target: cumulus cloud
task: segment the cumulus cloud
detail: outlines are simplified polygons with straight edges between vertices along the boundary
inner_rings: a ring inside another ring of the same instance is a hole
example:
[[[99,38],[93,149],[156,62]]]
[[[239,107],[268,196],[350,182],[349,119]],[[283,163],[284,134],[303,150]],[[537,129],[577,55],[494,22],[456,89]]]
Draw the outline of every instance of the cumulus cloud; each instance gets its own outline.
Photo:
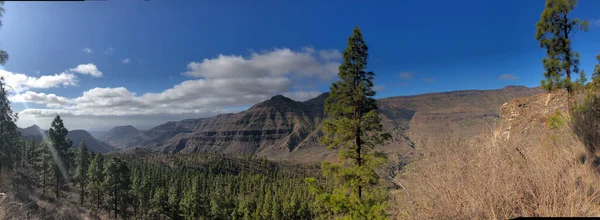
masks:
[[[334,60],[330,60],[335,58],[332,51],[320,51],[328,60],[320,60],[316,57],[315,50],[311,48],[298,52],[285,48],[263,53],[253,53],[247,58],[235,55],[220,55],[215,58],[209,59],[205,59],[201,62],[192,62],[188,64],[188,71],[183,73],[183,75],[194,77],[210,79],[223,78],[232,78],[245,77],[249,78],[260,77],[277,77],[295,75],[306,77],[315,76],[324,79],[330,79],[335,76],[340,62]]]
[[[87,48],[83,48],[82,51],[83,52],[87,54],[89,54],[93,52],[94,51],[90,48],[86,47]]]
[[[105,52],[105,53],[109,54],[114,52],[117,50],[115,48],[111,47],[110,47],[106,49]]]
[[[43,75],[39,77],[35,77],[29,76],[25,74],[19,73],[15,73],[4,70],[0,70],[0,77],[4,77],[6,84],[10,88],[15,92],[20,92],[25,91],[31,89],[42,89],[55,88],[63,86],[76,86],[78,81],[75,75],[70,73],[64,72],[58,74],[52,75]]]
[[[90,75],[94,77],[100,77],[104,74],[100,71],[99,71],[97,67],[93,63],[89,63],[87,64],[81,64],[74,68],[71,68],[69,71],[75,72],[86,75]]]
[[[321,50],[319,53],[321,59],[324,60],[328,61],[329,60],[337,60],[342,59],[342,55],[338,50],[332,49],[334,50]]]
[[[402,79],[411,79],[414,75],[414,73],[410,72],[402,72],[398,74],[398,77]]]
[[[498,79],[503,80],[514,80],[519,79],[519,77],[511,74],[503,74],[499,76],[498,75]]]
[[[188,71],[184,75],[200,78],[184,81],[164,91],[137,94],[124,87],[104,88],[94,88],[83,92],[81,96],[71,99],[58,99],[57,95],[53,101],[48,101],[50,95],[45,94],[46,98],[44,104],[55,108],[39,109],[27,109],[21,112],[22,116],[51,117],[57,114],[72,116],[93,116],[97,117],[120,116],[155,116],[163,118],[167,115],[203,116],[211,116],[217,113],[232,112],[228,109],[252,105],[279,94],[301,101],[316,97],[322,93],[315,90],[298,90],[294,84],[300,83],[304,80],[314,80],[321,81],[333,78],[340,63],[330,59],[336,59],[331,50],[325,52],[327,56],[326,61],[320,52],[304,50],[300,53],[287,49],[277,49],[272,51],[259,54],[254,52],[249,58],[238,56],[220,56],[200,62],[193,62],[188,65]],[[31,95],[27,98],[20,98],[17,100],[39,100],[43,98]]]
[[[91,118],[101,118],[103,123],[111,121],[121,123],[125,121],[135,125],[134,118],[138,123],[158,125],[168,120],[179,120],[187,118],[209,117],[218,114],[236,112],[243,108],[268,99],[275,95],[280,94],[299,101],[304,101],[322,94],[316,87],[304,87],[300,85],[309,84],[330,83],[337,72],[337,68],[340,64],[339,57],[333,50],[318,50],[305,49],[298,51],[287,49],[280,49],[259,53],[253,53],[248,57],[232,55],[228,56],[222,55],[199,62],[191,62],[188,66],[188,71],[182,74],[193,78],[182,82],[162,91],[139,94],[124,87],[93,88],[83,92],[80,96],[71,99],[52,94],[36,93],[32,92],[10,98],[16,102],[32,102],[40,104],[46,104],[46,108],[30,108],[19,112],[22,121],[42,121],[59,114],[67,120],[74,118],[76,123],[80,123]],[[90,64],[84,64],[70,70],[76,72],[93,75],[96,68]]]
[[[51,94],[39,93],[31,91],[26,91],[28,92],[16,94],[8,97],[11,102],[30,102],[40,104],[65,104],[69,102],[69,99],[64,97],[58,96],[54,94]]]
[[[122,63],[125,64],[129,64],[131,60],[129,59],[131,58],[124,58],[123,60],[122,58]]]

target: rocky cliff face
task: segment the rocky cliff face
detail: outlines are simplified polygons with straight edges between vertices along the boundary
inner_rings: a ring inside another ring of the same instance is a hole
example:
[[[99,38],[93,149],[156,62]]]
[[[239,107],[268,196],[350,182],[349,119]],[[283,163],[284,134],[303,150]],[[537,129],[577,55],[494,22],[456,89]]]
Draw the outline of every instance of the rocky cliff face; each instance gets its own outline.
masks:
[[[318,141],[321,135],[320,127],[324,119],[324,101],[329,94],[325,93],[318,97],[304,102],[298,102],[280,95],[275,96],[240,113],[219,115],[211,118],[191,119],[166,123],[139,134],[126,136],[110,142],[121,148],[136,147],[171,153],[182,151],[186,152],[209,151],[213,152],[251,154],[261,156],[266,156],[271,159],[284,159],[300,161],[317,161],[335,158],[336,152],[326,150]],[[502,89],[481,91],[476,90],[439,93],[379,99],[378,103],[384,128],[395,137],[392,143],[379,149],[394,154],[411,155],[423,149],[436,146],[442,139],[455,135],[467,137],[476,134],[498,120],[500,113],[499,109],[502,104],[512,99],[542,93],[542,89],[510,86]]]
[[[562,115],[566,115],[568,110],[567,106],[568,96],[566,90],[562,90],[555,92],[538,94],[533,96],[514,99],[502,105],[500,109],[500,117],[503,119],[496,130],[495,134],[500,141],[508,141],[512,138],[521,138],[528,137],[533,138],[537,141],[545,141],[546,135],[541,135],[549,131],[548,120],[555,112],[560,111]],[[582,97],[575,97],[577,99]]]
[[[482,132],[491,132],[499,121],[500,115],[500,108],[504,103],[516,98],[529,96],[544,92],[539,88],[528,88],[520,86],[509,86],[496,90],[472,90],[427,94],[404,97],[392,97],[379,100],[383,115],[384,121],[391,121],[399,126],[387,123],[394,139],[391,145],[385,147],[388,152],[410,155],[424,152],[441,144],[450,139],[466,139]],[[397,116],[391,115],[387,112],[398,112]]]
[[[213,152],[251,154],[261,155],[273,158],[281,158],[303,144],[307,137],[315,132],[323,119],[324,115],[322,104],[328,94],[324,94],[316,98],[305,102],[298,102],[280,95],[258,104],[245,111],[235,114],[225,114],[210,118],[192,119],[175,122],[169,122],[151,129],[138,135],[126,138],[132,142],[123,145],[131,147],[142,147],[164,152],[204,152],[208,151]]]

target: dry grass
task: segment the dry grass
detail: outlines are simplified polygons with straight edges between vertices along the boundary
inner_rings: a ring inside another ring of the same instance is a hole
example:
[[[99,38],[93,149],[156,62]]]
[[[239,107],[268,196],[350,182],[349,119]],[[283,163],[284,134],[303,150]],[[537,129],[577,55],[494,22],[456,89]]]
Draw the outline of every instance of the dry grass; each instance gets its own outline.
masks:
[[[65,191],[66,198],[60,201],[56,201],[52,196],[41,195],[39,191],[33,188],[29,178],[27,178],[25,174],[20,171],[5,172],[0,176],[0,192],[5,194],[0,194],[0,220],[10,219],[21,220],[19,219],[48,220],[95,219],[99,218],[95,214],[73,202],[76,195],[73,192]]]
[[[393,206],[396,212],[392,218],[399,219],[505,219],[523,216],[599,216],[599,203],[600,179],[597,173],[582,163],[585,153],[585,147],[568,126],[563,126],[546,132],[541,137],[514,136],[506,142],[499,132],[493,132],[472,144],[467,144],[463,141],[455,140],[450,144],[438,148],[428,156],[407,166],[396,180],[406,189],[395,192],[396,200]]]

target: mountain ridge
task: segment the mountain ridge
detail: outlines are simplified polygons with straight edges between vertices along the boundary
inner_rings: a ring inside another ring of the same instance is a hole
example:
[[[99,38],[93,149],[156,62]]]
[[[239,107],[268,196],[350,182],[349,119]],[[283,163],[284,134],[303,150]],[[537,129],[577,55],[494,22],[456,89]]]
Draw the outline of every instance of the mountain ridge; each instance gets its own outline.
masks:
[[[276,95],[241,112],[224,114],[206,118],[187,119],[167,122],[143,132],[120,139],[117,147],[122,149],[138,147],[165,153],[190,152],[205,152],[238,153],[262,156],[277,160],[320,160],[326,158],[332,158],[334,154],[325,150],[319,144],[318,140],[321,135],[320,127],[325,118],[324,103],[328,96],[327,92],[312,99],[300,102],[281,95]],[[495,90],[467,90],[381,98],[377,100],[384,129],[393,134],[394,139],[390,145],[383,147],[386,152],[416,155],[417,150],[425,149],[437,143],[436,134],[450,130],[458,130],[468,136],[480,130],[480,123],[489,123],[499,119],[499,109],[502,104],[515,98],[537,94],[543,91],[539,87],[508,86]]]

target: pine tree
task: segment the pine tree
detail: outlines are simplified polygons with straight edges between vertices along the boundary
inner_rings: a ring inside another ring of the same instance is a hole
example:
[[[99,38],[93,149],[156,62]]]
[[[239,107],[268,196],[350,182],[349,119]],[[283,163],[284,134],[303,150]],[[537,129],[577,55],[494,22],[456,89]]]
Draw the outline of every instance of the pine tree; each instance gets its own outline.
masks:
[[[71,164],[71,159],[69,156],[69,149],[72,145],[72,141],[67,137],[68,131],[64,126],[63,121],[58,114],[54,119],[48,132],[49,136],[53,149],[55,152],[55,160],[53,172],[54,172],[55,188],[55,194],[57,199],[60,199],[60,190],[62,186],[65,182],[65,178],[68,178],[69,165]]]
[[[50,184],[52,180],[53,166],[53,161],[52,156],[49,150],[48,145],[50,145],[43,141],[38,143],[36,147],[36,153],[37,155],[35,168],[39,176],[39,181],[41,189],[43,194],[47,191]]]
[[[180,208],[183,214],[185,220],[191,220],[198,219],[200,215],[199,210],[199,206],[200,202],[198,192],[198,183],[196,179],[194,179],[192,184],[187,187],[185,191],[182,199],[180,203]]]
[[[3,50],[0,50],[0,65],[4,65],[8,60],[9,57],[7,52]],[[4,13],[4,1],[1,1],[0,4],[0,18],[3,17]],[[0,19],[0,27],[2,26],[2,22]]]
[[[80,202],[83,206],[84,203],[85,195],[86,194],[85,189],[88,183],[88,171],[90,163],[89,155],[87,146],[84,140],[82,140],[78,148],[76,155],[76,167],[74,177],[75,180],[80,189]]]
[[[311,187],[311,191],[316,195],[317,202],[322,203],[327,212],[326,216],[344,216],[344,218],[361,219],[386,219],[385,208],[387,198],[380,193],[381,189],[378,185],[378,176],[375,172],[375,168],[385,162],[386,158],[385,154],[377,152],[371,152],[373,148],[389,139],[390,135],[382,132],[382,125],[378,116],[376,102],[374,98],[373,81],[374,73],[365,71],[367,66],[368,48],[363,39],[360,29],[356,27],[348,40],[347,47],[343,54],[344,62],[340,65],[338,77],[342,80],[332,84],[330,94],[325,103],[325,111],[330,118],[324,124],[324,135],[321,139],[321,143],[328,146],[328,149],[339,149],[339,164],[334,164],[323,162],[322,167],[324,176],[334,178],[336,185],[332,193],[318,185],[316,179],[308,177],[307,182]]]
[[[88,169],[88,175],[89,181],[87,187],[88,194],[90,198],[90,204],[95,202],[97,210],[101,208],[102,201],[104,197],[101,185],[104,180],[104,174],[103,176],[104,166],[104,160],[102,154],[96,154],[92,160]]]
[[[596,64],[594,70],[593,74],[592,75],[592,81],[591,83],[594,90],[596,90],[600,89],[600,56],[599,54],[596,58],[599,64]]]
[[[164,217],[163,216],[167,214],[168,210],[168,198],[166,193],[163,187],[158,187],[155,192],[153,197],[151,201],[152,206],[151,213],[156,217],[161,217],[158,219],[164,219]]]
[[[169,215],[171,219],[179,219],[179,209],[180,197],[179,193],[178,184],[171,184],[170,189],[169,187],[168,198],[169,210],[170,214]]]
[[[128,167],[117,157],[112,157],[105,166],[103,174],[104,176],[104,180],[102,184],[102,189],[109,193],[105,200],[108,207],[110,207],[114,212],[115,220],[120,213],[123,218],[125,216],[127,201],[128,203],[128,193],[130,189],[131,185],[130,180],[130,171]]]
[[[142,179],[139,174],[140,173],[137,173],[133,175],[133,177],[131,190],[132,202],[131,201],[134,215],[134,219],[137,219],[138,210],[140,207],[140,199],[142,195]]]
[[[570,112],[572,109],[572,87],[571,74],[579,72],[578,66],[579,64],[579,53],[575,52],[571,46],[571,42],[575,33],[579,30],[587,31],[589,25],[586,20],[582,21],[576,18],[575,19],[569,18],[569,14],[577,4],[577,0],[546,0],[545,9],[541,14],[540,19],[536,24],[536,32],[535,37],[540,43],[540,47],[545,48],[548,57],[542,59],[545,70],[544,76],[547,78],[541,82],[542,87],[550,91],[561,88],[567,88],[569,95],[568,106]]]
[[[17,149],[16,148],[17,143],[20,139],[16,124],[18,117],[17,113],[14,113],[10,106],[10,102],[7,97],[7,92],[5,83],[3,77],[0,77],[0,174],[3,169],[12,167],[16,154]],[[2,56],[0,56],[0,64],[3,64]],[[0,3],[0,16],[3,9]]]

